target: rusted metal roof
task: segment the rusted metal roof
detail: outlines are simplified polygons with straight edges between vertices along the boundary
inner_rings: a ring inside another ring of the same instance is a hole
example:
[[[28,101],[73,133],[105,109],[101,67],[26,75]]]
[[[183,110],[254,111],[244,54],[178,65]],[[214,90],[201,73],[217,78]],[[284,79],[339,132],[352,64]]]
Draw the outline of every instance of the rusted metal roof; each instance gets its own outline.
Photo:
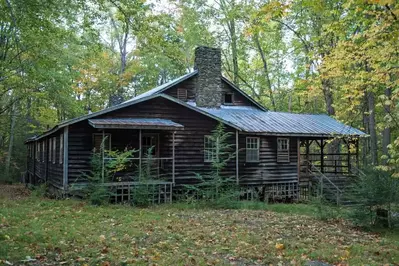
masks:
[[[280,112],[264,111],[251,107],[227,106],[223,106],[220,108],[207,108],[197,107],[197,108],[221,119],[237,126],[246,132],[263,134],[284,135],[313,136],[322,136],[349,135],[358,136],[365,135],[365,133],[357,129],[342,123],[327,115],[321,114],[299,114]]]
[[[153,118],[110,118],[106,119],[88,119],[89,124],[95,128],[102,129],[122,129],[120,128],[127,129],[162,129],[166,130],[168,129],[175,130],[184,129],[184,126],[178,123],[176,123],[170,120],[165,119]]]

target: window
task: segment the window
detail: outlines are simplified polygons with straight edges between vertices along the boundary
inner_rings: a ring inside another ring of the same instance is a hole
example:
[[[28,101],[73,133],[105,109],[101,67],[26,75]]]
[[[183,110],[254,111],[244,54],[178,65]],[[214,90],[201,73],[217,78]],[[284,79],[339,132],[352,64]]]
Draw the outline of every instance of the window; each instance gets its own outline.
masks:
[[[182,88],[178,88],[177,91],[177,97],[178,99],[183,101],[187,101],[187,89]]]
[[[60,137],[60,143],[59,158],[59,164],[62,164],[63,162],[63,147],[64,141],[63,134],[61,134]]]
[[[111,148],[111,134],[109,133],[104,133],[104,142],[103,139],[103,134],[101,133],[97,133],[93,134],[93,151],[96,152],[100,152],[102,143],[103,143],[105,151],[106,150],[110,150]]]
[[[225,93],[224,96],[224,104],[233,104],[233,93]]]
[[[47,141],[49,141],[49,152],[48,161],[51,162],[52,158],[52,139],[51,138]]]
[[[259,153],[260,139],[257,137],[247,137],[246,140],[246,161],[249,162],[258,162],[259,160]]]
[[[216,158],[216,154],[215,149],[216,147],[214,139],[209,135],[205,135],[204,138],[204,162],[211,162]]]
[[[42,141],[42,157],[41,161],[44,162],[45,162],[45,154],[46,156],[45,151],[45,141]]]
[[[36,160],[39,161],[40,155],[40,146],[39,142],[36,142]]]
[[[53,137],[52,140],[53,144],[52,142],[52,150],[53,148],[52,153],[52,157],[53,155],[52,159],[52,163],[55,164],[56,160],[56,142],[57,138],[55,137]]]
[[[158,144],[158,140],[159,138],[158,134],[154,134],[148,133],[150,134],[143,134],[142,139],[142,144],[141,142],[142,148],[142,156],[146,157],[147,156],[149,155],[148,152],[151,148],[151,154],[149,154],[153,157],[157,157],[158,153],[158,148],[159,148]]]
[[[287,138],[278,138],[277,141],[277,162],[289,162],[289,139]]]

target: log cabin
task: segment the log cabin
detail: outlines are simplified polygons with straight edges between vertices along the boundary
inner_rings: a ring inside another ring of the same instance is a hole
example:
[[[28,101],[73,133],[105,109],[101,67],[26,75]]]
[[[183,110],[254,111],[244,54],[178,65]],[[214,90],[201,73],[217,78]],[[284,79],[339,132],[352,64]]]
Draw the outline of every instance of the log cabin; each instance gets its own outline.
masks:
[[[333,118],[323,114],[299,114],[269,111],[221,74],[221,49],[200,46],[195,49],[195,63],[193,72],[189,73],[117,105],[60,123],[50,130],[27,140],[26,144],[28,148],[26,182],[35,184],[43,182],[67,195],[74,185],[88,182],[81,176],[91,168],[90,162],[92,155],[106,139],[104,148],[113,150],[134,149],[132,164],[139,168],[145,160],[144,153],[152,146],[152,166],[157,186],[171,198],[173,191],[180,186],[194,182],[195,173],[205,174],[211,170],[212,152],[213,143],[210,139],[211,133],[220,122],[224,125],[226,131],[232,133],[227,141],[235,147],[236,157],[230,160],[224,174],[234,177],[237,184],[252,197],[254,193],[262,194],[264,198],[281,199],[298,199],[305,194],[315,181],[330,183],[330,188],[336,192],[341,191],[338,183],[354,174],[358,166],[358,150],[359,138],[365,135],[362,131],[339,122]],[[140,173],[134,170],[123,174],[123,179],[107,183],[110,186],[119,186],[124,190],[139,183]],[[102,160],[113,160],[104,155]]]

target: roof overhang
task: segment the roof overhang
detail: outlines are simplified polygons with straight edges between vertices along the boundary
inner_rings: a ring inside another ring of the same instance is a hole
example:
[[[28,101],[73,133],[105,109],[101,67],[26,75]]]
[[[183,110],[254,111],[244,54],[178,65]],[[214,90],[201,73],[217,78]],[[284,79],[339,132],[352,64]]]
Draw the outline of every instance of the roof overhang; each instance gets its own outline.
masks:
[[[269,132],[252,132],[242,131],[238,133],[241,134],[248,135],[246,134],[261,136],[268,136],[289,137],[293,137],[313,139],[326,139],[347,138],[365,138],[369,136],[365,134],[362,135],[356,134],[344,134],[340,133],[334,134],[328,134],[308,133],[295,133],[297,132],[289,133]]]
[[[91,126],[98,129],[142,129],[163,130],[183,130],[184,126],[180,124],[167,119],[149,118],[110,118],[106,119],[89,119],[88,121]]]

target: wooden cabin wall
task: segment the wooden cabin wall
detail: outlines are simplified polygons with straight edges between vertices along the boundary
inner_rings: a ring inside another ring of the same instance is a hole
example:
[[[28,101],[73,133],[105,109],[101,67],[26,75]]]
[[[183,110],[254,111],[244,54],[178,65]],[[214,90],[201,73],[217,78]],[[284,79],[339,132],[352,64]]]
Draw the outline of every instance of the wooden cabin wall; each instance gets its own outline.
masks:
[[[179,88],[186,89],[187,91],[187,100],[190,101],[195,101],[195,85],[197,78],[198,77],[194,76],[166,90],[164,93],[175,98],[178,98],[177,92]]]
[[[277,162],[277,137],[269,136],[239,135],[239,147],[244,150],[239,151],[239,168],[240,184],[245,185],[254,185],[269,184],[275,182],[287,182],[298,181],[298,159],[297,138],[289,138],[289,155],[290,159],[289,162]],[[260,139],[259,162],[246,162],[246,154],[245,149],[246,141],[246,137],[259,137]]]
[[[58,188],[62,188],[63,182],[63,163],[60,164],[59,159],[60,147],[60,137],[61,131],[45,137],[37,141],[30,143],[26,145],[33,145],[33,152],[32,156],[28,156],[27,167],[29,172],[32,176],[34,178],[33,182],[43,183],[45,182]],[[53,137],[56,137],[56,159],[54,164],[53,161],[49,161],[49,150],[50,146],[49,143]],[[36,154],[37,147],[37,143],[41,144],[40,145],[40,149],[39,158]],[[46,148],[43,151],[43,141]]]
[[[164,93],[175,98],[178,98],[178,92],[177,94],[178,89],[182,88],[187,90],[187,101],[195,101],[195,90],[196,76],[194,76],[182,82],[181,83],[166,90]],[[253,103],[234,89],[227,83],[225,81],[221,81],[222,83],[222,93],[233,93],[234,95],[233,97],[234,103],[230,105],[242,106],[255,106]]]
[[[195,173],[207,174],[211,170],[210,163],[204,162],[204,135],[210,135],[212,130],[217,126],[218,122],[210,118],[165,99],[161,98],[157,98],[133,106],[124,108],[108,114],[103,115],[96,118],[158,118],[169,119],[177,123],[184,125],[185,129],[176,131],[175,138],[175,180],[176,184],[188,184],[196,182]],[[90,170],[90,159],[93,147],[92,142],[92,135],[96,132],[101,132],[91,127],[86,120],[69,127],[69,166],[68,175],[69,185],[82,179],[82,172]],[[104,130],[111,133],[112,145],[123,149],[128,142],[138,146],[138,135],[129,130],[121,129],[116,130]],[[172,131],[159,131],[160,137],[160,144],[161,155],[165,157],[172,157]],[[235,176],[235,160],[232,160],[227,168],[226,175],[231,176]],[[235,130],[228,128],[226,129],[232,133],[230,140],[230,144],[235,144],[235,139],[234,134]],[[143,130],[143,133],[148,132],[154,132],[154,130]],[[169,167],[172,172],[171,162],[165,165]],[[134,141],[136,135],[137,141]]]
[[[62,130],[60,131],[55,133],[47,137],[47,182],[51,184],[56,187],[61,188],[63,187],[63,163],[64,162],[60,163],[60,151],[61,147],[60,142],[60,135],[61,135],[63,131]],[[55,137],[56,139],[55,160],[54,164],[53,160],[49,161],[48,159],[49,153],[49,146],[50,148],[49,142]]]
[[[187,184],[195,182],[195,173],[207,174],[210,170],[210,163],[204,163],[204,136],[211,134],[212,130],[217,126],[218,122],[206,116],[163,98],[156,98],[146,102],[122,109],[116,111],[97,118],[110,118],[115,117],[122,118],[156,118],[169,119],[177,123],[184,125],[184,130],[177,130],[175,136],[175,178],[176,184]],[[162,149],[166,157],[172,157],[172,135],[170,131],[162,131],[163,141],[161,142],[165,145]],[[235,163],[233,159],[227,169],[226,175],[235,175]],[[231,128],[226,128],[227,131],[234,133],[236,131]],[[234,144],[234,135],[230,139],[231,144]]]
[[[87,120],[80,122],[69,126],[68,133],[68,185],[70,186],[77,183],[85,181],[83,174],[91,170],[91,165],[90,165],[92,154],[93,145],[93,141],[92,134],[98,132],[88,124]]]
[[[34,179],[39,183],[44,183],[46,180],[47,160],[47,142],[45,138],[35,142],[35,146],[38,142],[40,146],[40,152],[38,153],[38,157],[35,157],[35,172],[34,174],[36,178]],[[43,152],[43,141],[45,146],[45,150]],[[37,150],[37,145],[36,148]]]

